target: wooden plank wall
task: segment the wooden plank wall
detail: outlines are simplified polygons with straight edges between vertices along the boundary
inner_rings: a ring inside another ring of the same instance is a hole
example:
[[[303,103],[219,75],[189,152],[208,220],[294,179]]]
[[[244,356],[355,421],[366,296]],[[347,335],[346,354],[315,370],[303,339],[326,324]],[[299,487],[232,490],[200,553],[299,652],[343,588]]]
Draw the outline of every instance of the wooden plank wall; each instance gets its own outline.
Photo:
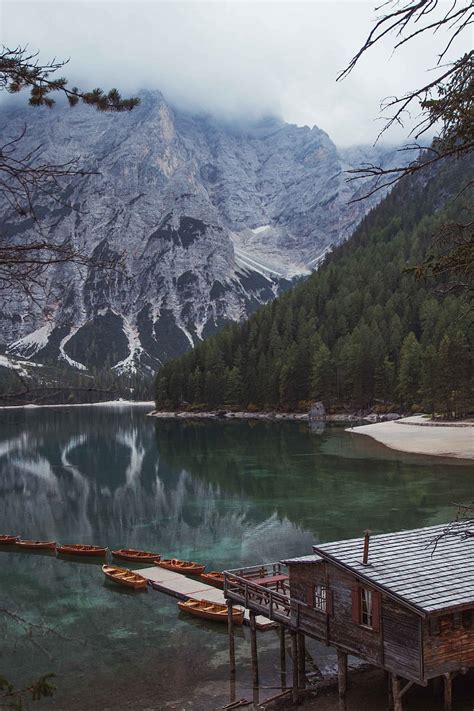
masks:
[[[420,679],[423,672],[420,617],[385,595],[381,596],[381,625],[378,631],[366,628],[353,621],[352,612],[352,588],[359,582],[357,578],[326,562],[289,565],[291,599],[306,603],[308,586],[318,584],[328,585],[333,594],[333,614],[327,617],[318,611],[310,609],[302,605],[299,611],[299,619],[295,620],[296,610],[292,612],[292,621],[295,627],[334,646],[339,646],[358,657],[376,665],[384,667],[406,678],[416,680]]]
[[[454,614],[437,616],[439,620],[439,634],[432,634],[432,625],[429,620],[425,620],[423,625],[424,647],[424,662],[426,678],[434,677],[446,672],[474,668],[474,608],[471,612],[471,627],[463,627],[461,623],[458,629],[454,629]]]
[[[386,596],[382,596],[382,602],[381,606],[384,661],[385,667],[401,676],[408,678],[421,678],[423,673],[422,665],[421,631],[422,619],[417,615]]]
[[[289,566],[290,584],[290,598],[292,602],[292,607],[291,618],[293,627],[322,641],[326,641],[327,633],[327,626],[326,615],[319,611],[306,607],[308,586],[316,584],[324,579],[324,563],[311,565],[295,565]],[[302,603],[299,606],[294,603]]]

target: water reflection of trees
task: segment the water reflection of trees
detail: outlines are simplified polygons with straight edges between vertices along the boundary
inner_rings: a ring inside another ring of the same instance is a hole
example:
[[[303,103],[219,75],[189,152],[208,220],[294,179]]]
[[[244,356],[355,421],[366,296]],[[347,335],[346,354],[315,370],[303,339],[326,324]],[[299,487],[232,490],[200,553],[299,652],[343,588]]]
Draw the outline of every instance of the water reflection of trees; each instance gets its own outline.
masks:
[[[156,428],[157,447],[168,469],[177,471],[184,469],[202,480],[212,482],[222,490],[253,501],[256,516],[272,511],[313,532],[314,536],[323,540],[358,535],[367,525],[379,531],[428,525],[449,518],[449,505],[455,490],[460,498],[470,494],[470,478],[468,468],[422,457],[398,454],[364,438],[352,438],[341,429],[329,429],[319,436],[309,436],[305,424],[253,422],[200,422],[160,422]]]
[[[319,436],[309,436],[305,425],[293,423],[156,421],[144,417],[144,410],[77,409],[66,410],[22,411],[0,415],[0,515],[4,528],[26,536],[89,541],[107,544],[160,548],[165,553],[178,552],[183,555],[206,551],[213,562],[229,562],[308,551],[311,541],[357,536],[367,525],[378,531],[425,525],[448,518],[446,504],[455,497],[462,498],[468,495],[470,482],[466,467],[426,464],[427,460],[374,451],[340,431],[327,431]]]

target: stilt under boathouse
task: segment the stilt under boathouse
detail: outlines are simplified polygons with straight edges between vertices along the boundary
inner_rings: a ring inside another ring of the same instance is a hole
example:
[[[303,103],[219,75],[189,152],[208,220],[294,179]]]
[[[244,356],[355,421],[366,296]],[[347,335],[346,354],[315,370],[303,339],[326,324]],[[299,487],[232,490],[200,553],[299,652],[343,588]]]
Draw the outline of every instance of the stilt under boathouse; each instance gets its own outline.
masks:
[[[258,654],[255,615],[264,615],[280,625],[280,652],[282,668],[285,664],[285,635],[290,634],[293,665],[293,701],[298,702],[300,690],[305,687],[305,636],[310,637],[337,649],[339,708],[344,711],[347,703],[348,668],[347,661],[349,654],[386,671],[389,708],[402,711],[404,697],[414,685],[427,686],[431,680],[438,679],[443,689],[445,711],[452,709],[453,678],[474,668],[474,525],[470,524],[473,536],[454,535],[456,527],[450,529],[450,535],[443,536],[444,525],[372,536],[367,531],[364,537],[313,546],[313,554],[280,562],[226,571],[224,593],[230,609],[233,603],[245,606],[250,612],[251,650],[254,685],[258,685]],[[231,679],[236,673],[232,619],[229,615],[229,646]]]

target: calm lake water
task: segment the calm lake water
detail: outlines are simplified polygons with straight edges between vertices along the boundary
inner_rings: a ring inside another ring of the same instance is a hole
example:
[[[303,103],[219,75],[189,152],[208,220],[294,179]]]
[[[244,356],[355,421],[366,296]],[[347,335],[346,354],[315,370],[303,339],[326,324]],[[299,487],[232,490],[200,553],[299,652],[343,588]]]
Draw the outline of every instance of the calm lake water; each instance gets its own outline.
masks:
[[[357,536],[368,526],[374,533],[446,522],[454,511],[449,502],[472,499],[473,469],[463,463],[393,452],[365,438],[334,427],[312,434],[306,424],[251,422],[173,422],[145,418],[146,408],[88,408],[0,411],[0,532],[19,534],[23,537],[157,550],[160,554],[205,562],[209,569],[221,569],[311,553],[311,543]],[[56,672],[59,689],[53,700],[39,704],[38,708],[70,709],[211,709],[229,702],[226,628],[190,619],[177,611],[175,600],[158,592],[129,593],[105,582],[99,565],[22,552],[10,552],[0,551],[0,606],[55,632],[36,633],[31,641],[19,625],[1,615],[0,673],[19,685],[46,672]],[[278,638],[273,630],[259,635],[261,699],[278,692]],[[237,698],[252,698],[248,630],[242,628],[237,644]],[[310,650],[320,667],[332,664],[332,656],[325,647],[314,644]]]

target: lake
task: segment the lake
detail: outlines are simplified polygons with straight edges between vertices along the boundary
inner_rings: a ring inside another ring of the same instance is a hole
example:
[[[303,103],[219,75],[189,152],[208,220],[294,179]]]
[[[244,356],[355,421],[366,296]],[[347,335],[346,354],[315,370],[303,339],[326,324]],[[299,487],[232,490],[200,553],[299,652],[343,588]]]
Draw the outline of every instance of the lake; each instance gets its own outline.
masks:
[[[28,538],[141,548],[205,563],[209,569],[223,569],[311,553],[311,543],[358,536],[368,527],[375,533],[448,522],[454,510],[450,502],[472,500],[473,468],[461,462],[393,452],[367,438],[333,427],[311,432],[306,423],[247,421],[163,421],[145,416],[147,408],[83,407],[0,411],[0,533],[12,533]],[[226,627],[190,619],[177,611],[175,599],[155,591],[133,594],[105,582],[99,564],[4,549],[0,553],[0,606],[39,626],[30,639],[19,622],[1,615],[0,673],[19,686],[49,671],[57,675],[58,690],[53,699],[42,702],[34,708],[75,709],[211,709],[229,702]],[[278,638],[274,630],[259,634],[261,699],[271,695],[279,689]],[[252,696],[248,629],[242,628],[237,639],[237,698]],[[315,643],[310,650],[319,667],[329,667],[334,661],[329,649]]]

